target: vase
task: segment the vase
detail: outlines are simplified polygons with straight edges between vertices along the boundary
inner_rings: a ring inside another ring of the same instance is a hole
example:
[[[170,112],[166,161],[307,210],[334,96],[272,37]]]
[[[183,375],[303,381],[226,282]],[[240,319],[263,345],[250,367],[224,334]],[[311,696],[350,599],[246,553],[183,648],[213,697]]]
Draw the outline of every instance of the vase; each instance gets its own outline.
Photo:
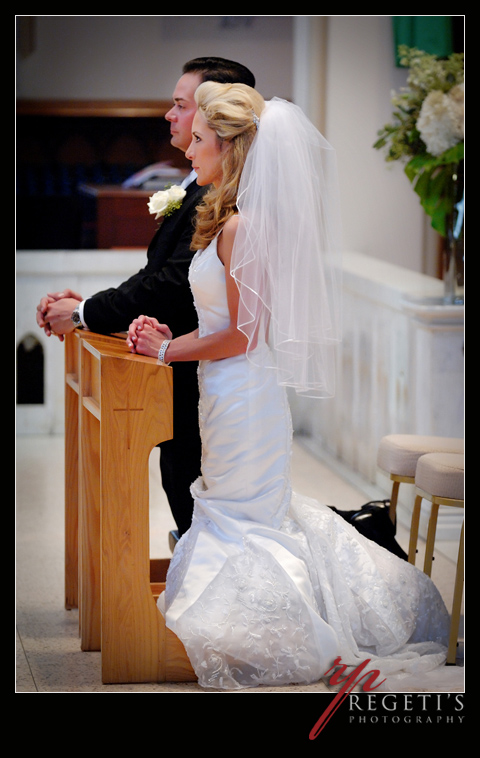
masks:
[[[452,210],[446,220],[446,235],[444,238],[443,255],[444,305],[464,304],[464,243],[463,224],[464,205],[463,170],[454,172],[452,179]]]
[[[449,305],[456,304],[460,305],[464,303],[464,250],[463,239],[456,239],[449,235],[445,240],[443,251],[443,271],[444,293],[444,304]]]

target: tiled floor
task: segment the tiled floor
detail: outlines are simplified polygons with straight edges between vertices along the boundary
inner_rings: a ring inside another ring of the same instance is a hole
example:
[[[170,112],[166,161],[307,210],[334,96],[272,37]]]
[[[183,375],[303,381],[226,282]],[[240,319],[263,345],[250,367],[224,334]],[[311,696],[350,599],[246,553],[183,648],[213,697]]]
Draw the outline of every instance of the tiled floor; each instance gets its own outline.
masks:
[[[100,653],[82,652],[79,647],[78,628],[78,612],[64,610],[64,532],[63,500],[64,496],[63,437],[19,436],[17,442],[16,534],[17,546],[17,674],[16,693],[126,692],[205,693],[197,684],[102,685],[100,670]],[[296,490],[344,510],[355,508],[369,500],[386,494],[373,491],[342,471],[341,475],[312,456],[305,447],[295,444],[293,459],[293,483]],[[161,486],[158,465],[158,451],[154,450],[150,460],[151,514],[151,555],[155,557],[169,557],[167,534],[173,523]],[[433,577],[450,609],[456,563],[437,549]],[[288,688],[288,692],[306,692],[325,691],[326,686],[321,683],[303,687]],[[397,533],[398,542],[406,549],[408,540],[407,531],[400,526]],[[448,551],[456,546],[446,545],[440,548],[448,555]],[[459,646],[459,663],[462,664],[463,646]],[[243,693],[255,693],[259,690],[247,690]],[[262,691],[275,692],[275,687]]]

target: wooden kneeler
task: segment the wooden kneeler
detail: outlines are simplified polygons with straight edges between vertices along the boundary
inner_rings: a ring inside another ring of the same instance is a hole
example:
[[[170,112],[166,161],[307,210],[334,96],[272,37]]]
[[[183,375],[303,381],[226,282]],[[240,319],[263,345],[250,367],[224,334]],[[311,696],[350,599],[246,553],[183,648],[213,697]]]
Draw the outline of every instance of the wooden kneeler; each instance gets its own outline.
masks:
[[[169,560],[149,560],[149,456],[156,444],[172,437],[172,371],[151,358],[130,353],[123,339],[80,331],[66,337],[65,498],[65,572],[66,608],[78,607],[81,650],[101,650],[102,681],[106,683],[192,681],[196,678],[181,642],[165,625],[163,617],[156,606],[156,598],[163,588]]]

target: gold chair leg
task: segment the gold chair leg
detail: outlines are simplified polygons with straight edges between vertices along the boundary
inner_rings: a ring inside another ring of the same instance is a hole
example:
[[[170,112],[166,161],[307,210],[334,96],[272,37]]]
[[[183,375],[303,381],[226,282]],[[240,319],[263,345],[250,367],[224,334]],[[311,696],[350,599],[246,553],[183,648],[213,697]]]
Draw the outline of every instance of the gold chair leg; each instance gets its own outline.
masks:
[[[433,557],[436,530],[439,506],[437,503],[432,502],[426,542],[424,568],[424,573],[431,577]]]
[[[394,479],[393,483],[389,509],[389,515],[392,523],[395,523],[396,516],[396,512],[400,482],[395,480]]]
[[[447,656],[447,664],[455,664],[459,627],[464,578],[464,525],[462,524],[460,539],[457,565],[454,592],[453,606],[452,608],[450,634],[448,651]]]
[[[420,516],[422,499],[421,495],[417,495],[415,499],[414,508],[412,514],[412,519],[411,523],[410,534],[408,558],[408,562],[415,566],[416,558],[416,553],[418,538]]]

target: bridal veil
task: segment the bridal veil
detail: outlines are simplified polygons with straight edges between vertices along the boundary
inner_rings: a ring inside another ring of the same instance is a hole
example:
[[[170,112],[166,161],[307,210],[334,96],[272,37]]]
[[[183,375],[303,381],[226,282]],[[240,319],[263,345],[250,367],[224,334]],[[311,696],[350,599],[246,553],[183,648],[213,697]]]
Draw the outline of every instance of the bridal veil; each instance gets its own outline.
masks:
[[[280,384],[294,387],[299,394],[316,397],[331,397],[335,391],[335,345],[341,340],[341,266],[339,198],[335,151],[297,105],[275,97],[266,104],[241,177],[237,205],[241,220],[233,248],[231,271],[240,291],[238,326],[250,340],[247,355],[254,361],[253,352],[258,334],[269,329],[269,339]]]

